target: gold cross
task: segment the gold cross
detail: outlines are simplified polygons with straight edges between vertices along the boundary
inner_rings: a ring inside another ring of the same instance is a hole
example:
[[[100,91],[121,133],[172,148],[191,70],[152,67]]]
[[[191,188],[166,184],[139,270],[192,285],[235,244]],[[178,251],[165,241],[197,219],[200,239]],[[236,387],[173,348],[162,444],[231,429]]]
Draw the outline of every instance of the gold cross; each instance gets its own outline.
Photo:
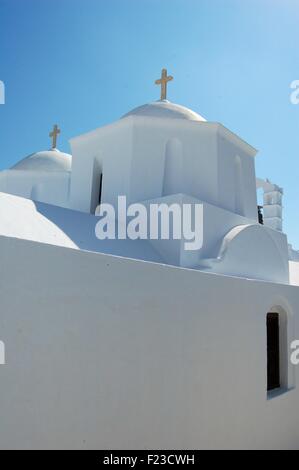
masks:
[[[166,100],[167,96],[167,84],[168,82],[173,80],[173,77],[171,76],[167,76],[167,69],[162,69],[161,78],[155,81],[156,86],[157,85],[161,85],[161,101],[164,100]]]
[[[59,127],[55,124],[53,128],[53,130],[49,135],[51,139],[52,137],[52,149],[55,149],[57,145],[57,138],[61,131],[60,131]]]

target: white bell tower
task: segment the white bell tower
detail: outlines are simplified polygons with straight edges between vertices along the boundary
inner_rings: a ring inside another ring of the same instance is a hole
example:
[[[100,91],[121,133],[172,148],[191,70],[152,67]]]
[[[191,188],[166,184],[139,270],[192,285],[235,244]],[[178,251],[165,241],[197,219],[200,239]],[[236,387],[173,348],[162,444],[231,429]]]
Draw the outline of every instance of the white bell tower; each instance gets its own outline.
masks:
[[[283,220],[282,215],[282,205],[283,189],[275,184],[271,183],[268,179],[264,180],[258,179],[257,182],[257,187],[262,188],[264,192],[263,199],[263,207],[264,225],[269,227],[275,230],[282,232],[282,224]]]

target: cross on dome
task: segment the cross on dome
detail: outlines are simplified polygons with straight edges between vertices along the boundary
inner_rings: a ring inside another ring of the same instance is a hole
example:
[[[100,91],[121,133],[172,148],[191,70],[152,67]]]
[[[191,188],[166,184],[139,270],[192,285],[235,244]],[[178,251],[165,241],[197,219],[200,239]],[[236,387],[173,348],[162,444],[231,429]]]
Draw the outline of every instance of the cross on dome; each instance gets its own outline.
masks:
[[[161,86],[161,101],[166,100],[167,98],[167,84],[168,82],[173,80],[173,77],[167,75],[167,69],[162,69],[161,76],[161,78],[155,81],[155,84]]]
[[[55,124],[52,132],[50,132],[49,136],[52,140],[52,149],[56,149],[57,145],[57,138],[61,131],[58,126],[59,125]]]

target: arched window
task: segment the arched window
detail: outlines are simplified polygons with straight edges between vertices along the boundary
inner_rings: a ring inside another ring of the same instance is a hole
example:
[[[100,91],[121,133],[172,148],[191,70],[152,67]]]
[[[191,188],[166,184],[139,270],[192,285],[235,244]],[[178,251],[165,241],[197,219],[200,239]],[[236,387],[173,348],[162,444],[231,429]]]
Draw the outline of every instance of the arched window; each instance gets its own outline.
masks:
[[[103,177],[103,173],[101,173],[100,178],[99,186],[98,191],[98,203],[100,206],[102,199],[102,189]]]
[[[96,159],[95,159],[93,167],[92,183],[91,192],[91,198],[90,211],[93,215],[94,214],[96,209],[101,203],[102,199],[103,181],[103,171],[102,167]]]
[[[289,366],[290,368],[289,353],[289,320],[287,312],[279,307],[274,307],[267,315],[267,388],[268,392],[275,390],[281,389],[285,391],[292,387]]]
[[[281,387],[280,360],[280,321],[278,313],[270,312],[267,316],[267,390],[270,391],[277,389]]]

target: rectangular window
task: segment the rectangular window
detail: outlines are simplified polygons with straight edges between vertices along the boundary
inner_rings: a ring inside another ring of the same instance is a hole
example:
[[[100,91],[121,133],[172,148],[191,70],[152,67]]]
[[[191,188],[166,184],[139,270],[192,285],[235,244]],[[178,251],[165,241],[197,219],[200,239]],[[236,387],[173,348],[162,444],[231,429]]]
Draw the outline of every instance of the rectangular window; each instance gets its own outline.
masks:
[[[269,313],[267,316],[267,346],[268,368],[268,391],[272,391],[281,387],[280,378],[280,331],[279,327],[280,319],[278,313]]]

